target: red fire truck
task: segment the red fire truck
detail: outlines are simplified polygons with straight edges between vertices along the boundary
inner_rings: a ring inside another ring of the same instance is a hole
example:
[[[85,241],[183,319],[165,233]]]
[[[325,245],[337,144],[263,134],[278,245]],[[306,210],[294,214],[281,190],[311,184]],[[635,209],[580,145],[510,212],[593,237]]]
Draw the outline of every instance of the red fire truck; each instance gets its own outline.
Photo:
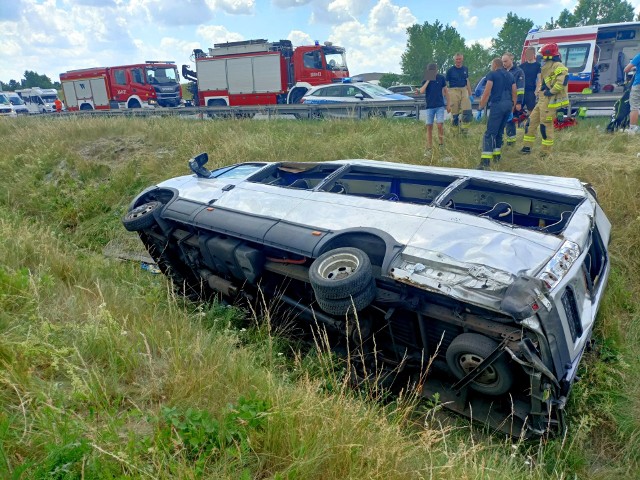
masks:
[[[72,111],[83,110],[98,110],[167,107],[176,107],[181,105],[181,91],[177,69],[175,62],[166,62],[148,61],[143,64],[139,64],[111,67],[92,68],[70,71],[60,74],[60,78],[68,110]]]
[[[297,103],[311,86],[340,81],[349,76],[344,49],[327,42],[323,45],[318,44],[294,48],[288,39],[275,42],[259,39],[245,41],[216,44],[206,53],[199,49],[194,50],[193,56],[196,66],[196,72],[190,70],[188,65],[183,65],[182,70],[183,77],[193,82],[190,86],[196,106],[231,106]]]

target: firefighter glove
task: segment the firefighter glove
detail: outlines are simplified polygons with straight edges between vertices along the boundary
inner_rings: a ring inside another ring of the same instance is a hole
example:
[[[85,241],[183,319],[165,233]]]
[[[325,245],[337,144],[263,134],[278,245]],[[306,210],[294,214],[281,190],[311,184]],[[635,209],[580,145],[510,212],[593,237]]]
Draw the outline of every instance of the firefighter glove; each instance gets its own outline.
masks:
[[[475,121],[480,121],[482,117],[482,110],[478,110],[475,118],[477,120]]]
[[[544,95],[548,97],[552,96],[554,94],[548,89],[547,88],[544,92]]]
[[[471,95],[469,97],[470,102],[473,103],[474,101],[474,97],[475,96]]]

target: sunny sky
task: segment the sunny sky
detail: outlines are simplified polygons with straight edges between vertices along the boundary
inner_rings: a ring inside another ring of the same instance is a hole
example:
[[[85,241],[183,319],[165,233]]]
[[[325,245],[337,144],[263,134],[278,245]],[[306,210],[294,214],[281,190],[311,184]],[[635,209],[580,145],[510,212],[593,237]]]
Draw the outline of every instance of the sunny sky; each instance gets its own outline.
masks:
[[[406,46],[406,28],[412,24],[438,21],[455,26],[468,43],[477,41],[487,46],[500,29],[506,15],[511,11],[542,25],[552,17],[557,17],[563,8],[574,9],[575,0],[552,2],[500,0],[433,1],[421,0],[0,0],[0,80],[21,79],[25,69],[48,75],[52,80],[59,80],[59,73],[72,69],[139,63],[148,60],[174,60],[178,66],[191,63],[190,56],[194,48],[208,49],[215,43],[262,38],[270,40],[289,39],[296,45],[328,41],[346,48],[349,68],[352,74],[371,72],[400,72],[400,57]],[[631,0],[633,5],[640,8],[640,0]]]

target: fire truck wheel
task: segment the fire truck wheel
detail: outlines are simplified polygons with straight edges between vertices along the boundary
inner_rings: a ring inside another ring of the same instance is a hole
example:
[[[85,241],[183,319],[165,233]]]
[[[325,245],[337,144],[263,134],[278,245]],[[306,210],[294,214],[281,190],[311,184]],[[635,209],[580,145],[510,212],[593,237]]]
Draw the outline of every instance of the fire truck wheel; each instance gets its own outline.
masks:
[[[446,352],[446,362],[456,378],[461,379],[469,373],[495,350],[498,346],[498,342],[483,335],[474,333],[464,333],[454,338]],[[469,387],[478,392],[494,396],[506,393],[511,387],[513,383],[513,375],[507,359],[504,354],[499,357],[478,376],[474,381],[470,383]]]
[[[122,219],[123,226],[129,231],[140,231],[148,228],[155,224],[156,222],[154,215],[155,211],[162,206],[162,203],[157,201],[152,201],[139,206],[128,212]]]

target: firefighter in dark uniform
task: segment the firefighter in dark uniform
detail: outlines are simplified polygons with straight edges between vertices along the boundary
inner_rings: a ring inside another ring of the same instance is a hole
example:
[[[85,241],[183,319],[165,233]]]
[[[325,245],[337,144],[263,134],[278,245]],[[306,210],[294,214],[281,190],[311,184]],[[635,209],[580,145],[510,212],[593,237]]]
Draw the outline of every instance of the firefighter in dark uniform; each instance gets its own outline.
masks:
[[[567,89],[568,77],[568,69],[561,61],[560,53],[557,44],[551,43],[542,46],[539,51],[544,63],[541,68],[541,84],[538,102],[530,116],[530,124],[528,130],[523,137],[524,143],[521,153],[529,154],[536,137],[539,126],[542,138],[542,154],[549,154],[554,143],[554,120],[559,109],[569,109],[569,102]]]
[[[524,101],[525,76],[523,71],[521,68],[514,64],[514,55],[509,52],[505,52],[502,56],[502,60],[505,70],[513,76],[515,82],[517,95],[516,103],[513,112],[513,116],[517,118],[522,112]],[[506,138],[506,146],[515,146],[516,140],[516,124],[512,121],[508,121],[505,128]]]
[[[479,109],[484,109],[489,102],[490,107],[486,130],[483,139],[481,162],[478,168],[484,170],[490,168],[491,161],[499,161],[501,157],[501,152],[503,132],[508,119],[514,107],[517,97],[516,85],[512,75],[506,71],[500,58],[495,58],[491,64],[492,71],[486,76],[487,80],[485,89],[479,103]]]
[[[452,124],[455,128],[459,126],[461,132],[466,132],[472,120],[472,110],[471,103],[473,98],[468,73],[468,68],[462,64],[464,58],[461,53],[454,54],[454,65],[447,70],[445,78],[446,78],[451,104],[450,109],[452,116]],[[460,114],[462,114],[462,118],[460,120]]]

